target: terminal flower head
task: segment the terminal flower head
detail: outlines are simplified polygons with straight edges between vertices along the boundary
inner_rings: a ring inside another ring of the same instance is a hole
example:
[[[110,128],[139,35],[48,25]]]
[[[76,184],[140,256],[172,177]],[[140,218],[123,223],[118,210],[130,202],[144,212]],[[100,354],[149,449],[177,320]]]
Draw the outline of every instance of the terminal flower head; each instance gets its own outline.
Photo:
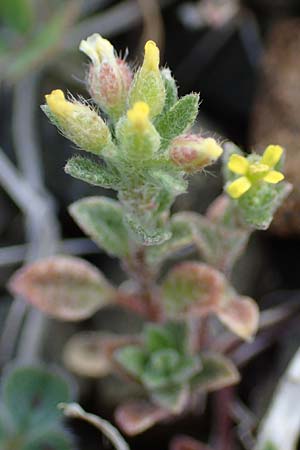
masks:
[[[283,151],[282,147],[275,145],[269,145],[262,156],[255,155],[251,155],[247,158],[244,157],[238,154],[232,154],[228,162],[228,169],[232,172],[241,176],[239,177],[228,185],[226,189],[227,193],[234,199],[240,198],[244,194],[254,185],[260,182],[265,182],[273,184],[277,184],[284,179],[284,175],[280,172],[274,169],[274,168],[281,158]]]

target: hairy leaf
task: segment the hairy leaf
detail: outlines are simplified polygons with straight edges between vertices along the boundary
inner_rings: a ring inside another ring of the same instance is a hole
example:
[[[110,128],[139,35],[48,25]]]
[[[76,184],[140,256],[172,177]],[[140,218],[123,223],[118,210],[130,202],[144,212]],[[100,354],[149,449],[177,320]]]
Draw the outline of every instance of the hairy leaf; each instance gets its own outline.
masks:
[[[114,358],[122,367],[126,369],[127,372],[135,376],[139,376],[143,373],[147,359],[147,356],[143,350],[143,349],[138,346],[128,346],[117,350],[114,354]]]
[[[178,386],[172,386],[164,388],[159,389],[151,392],[151,396],[153,400],[158,405],[163,408],[164,408],[173,414],[180,414],[185,408],[187,404],[189,395],[189,391],[188,386],[184,385]]]
[[[128,232],[123,222],[123,212],[120,203],[112,199],[101,197],[88,197],[73,203],[69,208],[70,213],[74,219],[84,232],[94,240],[100,247],[104,248],[107,253],[113,256],[117,256],[121,258],[127,256],[129,251],[129,239]]]
[[[268,184],[264,182],[256,186],[254,186],[237,200],[238,208],[243,220],[249,225],[257,229],[264,230],[268,228],[273,219],[274,214],[283,201],[291,191],[292,187],[289,183],[282,182],[277,185]]]
[[[162,285],[163,300],[167,314],[172,316],[184,313],[193,313],[197,312],[201,315],[213,310],[220,301],[224,292],[225,286],[225,280],[222,274],[207,265],[195,262],[184,262],[174,267],[169,273]]]
[[[161,73],[164,83],[166,95],[164,108],[162,114],[167,111],[175,104],[178,99],[178,95],[176,83],[175,79],[173,77],[169,68],[161,69]]]
[[[16,272],[10,281],[9,286],[11,293],[25,297],[27,301],[44,312],[59,319],[73,321],[85,319],[113,300],[115,295],[115,290],[108,282],[99,270],[87,262],[79,258],[63,256],[57,256],[41,260],[28,265]]]
[[[185,220],[181,220],[181,215],[175,213],[170,220],[170,230],[172,234],[171,238],[159,245],[147,248],[147,258],[148,262],[152,265],[158,265],[173,256],[187,248],[192,246],[194,241],[192,231],[189,223]]]
[[[117,173],[111,169],[95,162],[90,159],[79,156],[75,156],[68,161],[65,167],[65,172],[75,178],[95,186],[100,186],[106,188],[112,188],[116,189],[120,183],[120,179]]]
[[[209,391],[217,390],[236,383],[239,381],[239,374],[233,363],[230,360],[219,354],[209,353],[201,354],[202,368],[192,379],[190,384],[192,389],[200,390]]]
[[[186,340],[186,336],[187,332],[186,327],[183,323],[177,322],[168,322],[163,325],[153,324],[148,324],[145,326],[144,333],[145,346],[149,352],[154,352],[165,348],[169,348],[174,349],[180,352],[184,352],[187,341]]]
[[[183,97],[176,102],[171,109],[159,118],[157,120],[155,124],[156,128],[160,135],[162,140],[162,147],[166,148],[172,139],[188,130],[193,124],[196,118],[198,113],[198,109],[199,97],[197,94],[190,94]]]
[[[135,217],[131,214],[127,214],[125,217],[125,220],[128,225],[129,229],[131,230],[134,235],[136,240],[140,243],[146,246],[157,245],[162,243],[167,240],[171,237],[171,233],[168,229],[164,228],[149,229],[143,224]]]
[[[121,405],[116,409],[115,414],[115,418],[118,425],[127,435],[133,436],[141,433],[152,427],[154,425],[170,416],[170,414],[167,410],[163,409],[158,406],[142,400],[138,401],[132,401]]]
[[[228,299],[218,310],[218,316],[219,320],[225,324],[231,331],[242,338],[247,340],[251,340],[253,336],[256,332],[258,327],[259,319],[259,309],[255,301],[248,297],[244,297],[234,296]]]

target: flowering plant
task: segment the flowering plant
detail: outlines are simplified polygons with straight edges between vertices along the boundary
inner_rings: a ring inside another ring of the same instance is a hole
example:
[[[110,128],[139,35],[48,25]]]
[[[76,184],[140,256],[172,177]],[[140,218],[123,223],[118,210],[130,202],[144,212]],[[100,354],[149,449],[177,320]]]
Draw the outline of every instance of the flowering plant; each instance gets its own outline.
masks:
[[[194,399],[209,391],[219,389],[238,382],[239,374],[232,361],[218,349],[226,331],[220,324],[242,339],[251,340],[258,328],[259,310],[254,300],[238,294],[229,278],[234,264],[243,251],[252,231],[268,227],[276,210],[291,188],[280,171],[283,159],[283,148],[269,145],[262,157],[253,153],[246,158],[233,144],[226,144],[224,150],[215,139],[191,132],[198,113],[199,95],[191,94],[178,99],[177,85],[168,68],[159,69],[159,50],[153,40],[146,43],[143,65],[134,72],[126,61],[118,57],[110,42],[95,34],[80,43],[80,48],[91,60],[87,75],[87,86],[92,99],[91,103],[70,96],[66,98],[62,90],[55,90],[46,96],[46,104],[41,107],[53,124],[85,154],[72,157],[66,164],[65,171],[79,180],[116,191],[117,199],[96,196],[78,200],[70,206],[70,213],[81,229],[111,256],[119,258],[128,280],[115,287],[98,269],[82,259],[68,256],[55,256],[26,266],[15,274],[10,283],[10,289],[47,314],[61,320],[78,321],[89,317],[102,308],[111,304],[129,309],[142,316],[144,322],[141,334],[125,336],[93,332],[77,334],[67,344],[64,355],[67,366],[77,374],[99,377],[115,372],[141,389],[143,399],[119,404],[116,413],[118,424],[129,434],[139,433],[158,421],[175,416],[191,408]],[[182,212],[171,215],[170,209],[176,197],[188,190],[188,176],[201,171],[222,157],[226,191],[212,203],[205,216],[192,212]],[[165,275],[160,276],[167,260],[192,247],[200,257],[176,264]],[[211,316],[219,320],[211,334]]]

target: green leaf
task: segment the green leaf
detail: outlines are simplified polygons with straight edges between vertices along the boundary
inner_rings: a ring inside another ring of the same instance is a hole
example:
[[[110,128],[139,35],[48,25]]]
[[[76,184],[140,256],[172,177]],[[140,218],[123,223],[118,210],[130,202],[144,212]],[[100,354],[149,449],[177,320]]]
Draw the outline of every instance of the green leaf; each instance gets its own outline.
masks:
[[[188,399],[189,391],[187,386],[170,386],[172,387],[158,389],[151,392],[151,396],[154,402],[158,405],[162,407],[175,414],[180,414],[185,407]]]
[[[100,186],[106,188],[111,188],[116,189],[120,183],[120,178],[117,173],[112,171],[112,169],[99,164],[95,162],[90,159],[79,156],[75,156],[68,161],[65,167],[65,172],[75,178],[95,186]]]
[[[178,195],[183,193],[187,191],[188,185],[188,181],[184,179],[181,173],[177,172],[168,172],[164,170],[154,169],[149,174],[152,180],[155,184],[160,186],[171,194],[174,195]]]
[[[171,237],[171,233],[166,227],[164,228],[148,229],[145,224],[141,223],[138,218],[128,213],[125,217],[125,221],[137,241],[138,242],[146,246],[157,245],[162,243],[167,240]]]
[[[239,381],[239,374],[236,368],[230,360],[219,354],[207,353],[200,356],[202,364],[201,370],[194,376],[190,382],[191,388],[195,390],[214,391],[236,383]]]
[[[74,257],[60,256],[54,256],[28,265],[16,272],[10,281],[9,287],[12,293],[22,296],[30,303],[49,315],[59,319],[73,321],[82,320],[91,316],[98,310],[115,300],[115,290],[98,269],[82,259]]]
[[[196,118],[198,113],[198,109],[199,97],[197,94],[191,94],[185,96],[178,100],[172,108],[158,119],[155,123],[156,128],[160,135],[162,140],[162,147],[165,148],[167,147],[172,139],[188,130],[193,124]]]
[[[20,367],[15,369],[4,378],[2,388],[2,401],[16,426],[20,432],[32,430],[32,431],[45,429],[46,430],[56,424],[62,415],[57,408],[57,403],[70,401],[70,387],[64,378],[41,367],[29,367]]]
[[[18,31],[24,33],[28,31],[32,25],[34,17],[33,12],[33,5],[31,0],[1,0],[0,7],[0,17],[4,23],[6,23]]]
[[[74,450],[74,444],[73,440],[70,435],[65,432],[58,430],[53,431],[48,431],[42,436],[38,438],[34,439],[30,439],[28,443],[19,450],[61,450]]]
[[[123,212],[120,203],[115,200],[104,197],[88,197],[73,203],[69,208],[70,214],[83,231],[110,255],[122,258],[128,255],[129,251],[129,238],[127,229],[123,221]]]
[[[114,354],[114,359],[122,366],[126,369],[126,371],[135,376],[141,376],[144,370],[147,359],[147,356],[144,351],[140,347],[136,346],[128,346],[117,350]]]
[[[164,82],[166,96],[165,101],[164,109],[162,114],[167,111],[175,104],[178,99],[178,92],[175,79],[172,76],[171,72],[169,68],[165,68],[161,70],[161,74]]]
[[[190,224],[186,221],[181,219],[181,215],[175,214],[171,217],[170,224],[170,230],[172,234],[170,239],[159,245],[147,248],[147,259],[150,265],[156,265],[156,266],[160,264],[164,261],[190,246],[192,246],[193,242],[193,234],[191,230]]]
[[[224,226],[211,220],[206,217],[196,213],[190,212],[183,212],[176,215],[178,224],[188,229],[191,236],[191,240],[196,246],[203,260],[214,267],[224,272],[230,269],[242,253],[248,241],[250,234],[250,230],[246,228],[238,228],[232,224],[231,226]]]
[[[148,324],[145,326],[144,333],[145,344],[148,351],[153,352],[163,349],[168,348],[175,349],[179,352],[184,352],[186,344],[186,336],[187,332],[186,327],[184,323],[176,322],[168,322],[163,325],[152,324]]]

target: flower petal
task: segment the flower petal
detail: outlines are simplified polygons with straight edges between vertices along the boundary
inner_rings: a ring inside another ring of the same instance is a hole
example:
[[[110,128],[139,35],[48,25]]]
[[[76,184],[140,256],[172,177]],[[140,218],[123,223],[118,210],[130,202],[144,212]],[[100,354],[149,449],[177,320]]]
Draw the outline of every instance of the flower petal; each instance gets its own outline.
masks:
[[[264,180],[265,181],[269,183],[276,184],[283,180],[284,179],[284,175],[281,172],[277,171],[269,171],[267,175],[263,178]]]
[[[243,176],[245,177],[240,177],[227,186],[226,190],[229,195],[233,198],[238,198],[240,197],[249,190],[251,186],[251,182],[249,181],[247,177]]]
[[[245,175],[249,166],[249,164],[248,160],[244,157],[240,155],[236,154],[232,154],[229,159],[228,164],[228,168],[233,172],[240,175]]]
[[[281,157],[283,152],[283,148],[281,146],[277,145],[269,145],[266,149],[262,157],[261,161],[262,163],[267,165],[270,167],[274,167],[279,161]]]

